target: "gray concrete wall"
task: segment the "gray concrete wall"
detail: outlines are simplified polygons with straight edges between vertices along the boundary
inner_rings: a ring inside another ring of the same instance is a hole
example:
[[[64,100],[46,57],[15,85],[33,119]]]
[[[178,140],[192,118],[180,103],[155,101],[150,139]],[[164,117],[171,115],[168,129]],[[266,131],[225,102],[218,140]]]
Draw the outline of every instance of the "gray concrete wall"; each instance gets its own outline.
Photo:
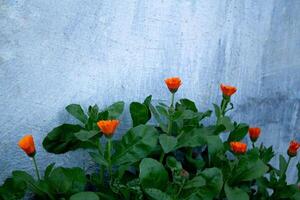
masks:
[[[274,145],[277,152],[285,153],[289,141],[293,138],[300,139],[300,0],[115,0],[21,0],[17,1],[0,0],[0,170],[0,181],[8,176],[12,169],[20,169],[31,170],[31,162],[17,146],[18,140],[25,134],[30,133],[34,135],[38,151],[37,160],[42,167],[53,161],[60,165],[74,166],[79,165],[89,170],[91,165],[87,155],[82,152],[75,152],[59,156],[46,153],[41,144],[44,137],[53,127],[72,120],[63,109],[68,103],[78,103],[86,105],[97,103],[102,107],[120,99],[128,103],[133,100],[141,100],[150,93],[156,101],[169,99],[169,94],[163,82],[164,78],[175,75],[182,78],[183,84],[176,98],[185,97],[193,99],[201,109],[209,108],[213,102],[220,101],[219,84],[223,82],[238,86],[238,93],[232,98],[236,108],[232,115],[235,119],[262,127],[261,141],[268,145]],[[125,130],[130,124],[127,112],[123,117],[121,130]],[[293,168],[289,170],[291,180],[297,171]],[[297,156],[291,164],[296,164]]]

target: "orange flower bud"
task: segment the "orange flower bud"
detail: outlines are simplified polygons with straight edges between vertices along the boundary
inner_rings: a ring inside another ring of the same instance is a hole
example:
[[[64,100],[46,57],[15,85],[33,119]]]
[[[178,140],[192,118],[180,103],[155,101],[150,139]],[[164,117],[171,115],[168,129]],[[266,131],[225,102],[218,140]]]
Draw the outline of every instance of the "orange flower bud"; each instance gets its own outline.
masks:
[[[232,151],[237,154],[244,154],[247,150],[247,144],[240,142],[230,142],[230,146]]]
[[[232,86],[221,84],[220,86],[221,90],[223,93],[223,95],[230,97],[232,95],[237,91],[237,88]]]
[[[170,91],[170,92],[175,93],[177,91],[181,84],[181,79],[178,77],[173,77],[165,79],[165,82],[167,86]]]
[[[97,122],[97,124],[99,128],[102,132],[104,135],[108,136],[112,136],[114,133],[116,129],[119,124],[119,120],[101,120]]]
[[[19,146],[28,156],[33,157],[35,154],[36,153],[35,146],[34,142],[33,137],[32,135],[25,135],[19,142],[18,144]]]
[[[254,142],[257,140],[260,135],[261,129],[258,127],[250,127],[249,130],[248,130],[251,141]]]
[[[297,152],[300,147],[300,143],[294,140],[292,142],[291,140],[288,150],[288,152],[287,152],[290,157],[293,157],[297,155]]]

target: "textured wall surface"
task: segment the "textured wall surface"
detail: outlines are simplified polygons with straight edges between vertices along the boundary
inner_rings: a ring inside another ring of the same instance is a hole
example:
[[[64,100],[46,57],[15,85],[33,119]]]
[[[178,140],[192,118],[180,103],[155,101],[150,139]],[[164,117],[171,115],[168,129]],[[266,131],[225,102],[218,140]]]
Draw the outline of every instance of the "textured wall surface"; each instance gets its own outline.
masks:
[[[280,153],[285,153],[289,141],[293,138],[300,139],[300,0],[124,0],[17,0],[0,0],[0,170],[0,181],[10,174],[12,169],[31,169],[31,162],[17,146],[17,142],[26,132],[35,136],[38,152],[37,161],[42,167],[53,161],[60,165],[74,166],[79,165],[89,170],[91,161],[84,152],[75,152],[59,156],[46,153],[41,144],[44,137],[53,127],[72,120],[63,109],[68,103],[79,103],[85,106],[96,103],[102,107],[121,99],[126,101],[141,100],[149,94],[153,94],[155,100],[169,100],[169,94],[163,82],[164,78],[175,75],[180,76],[184,82],[176,98],[185,97],[193,99],[201,109],[208,106],[212,108],[212,102],[220,101],[219,84],[223,82],[238,86],[238,92],[233,99],[236,108],[232,115],[236,120],[263,127],[263,134],[260,140],[269,145],[273,145]],[[125,129],[130,123],[127,111],[123,117],[121,129]],[[296,172],[294,168],[289,170],[291,180]],[[299,156],[292,161],[294,165]]]

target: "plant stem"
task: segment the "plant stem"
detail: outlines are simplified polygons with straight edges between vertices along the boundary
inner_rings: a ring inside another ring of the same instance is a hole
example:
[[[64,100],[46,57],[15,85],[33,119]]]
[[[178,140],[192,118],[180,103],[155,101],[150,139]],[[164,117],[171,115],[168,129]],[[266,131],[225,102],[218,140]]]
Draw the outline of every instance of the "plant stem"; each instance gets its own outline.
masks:
[[[255,145],[253,141],[252,144],[252,148],[255,148]]]
[[[164,158],[164,152],[162,152],[159,159],[159,162],[162,163]]]
[[[37,165],[35,157],[33,155],[32,159],[35,167],[36,175],[39,181],[41,180],[40,177],[39,171]]]
[[[185,181],[187,180],[184,179],[176,195],[178,198],[185,184]]]
[[[221,103],[221,115],[224,116],[225,116],[227,106],[230,101],[231,100],[227,97],[228,98],[223,97],[223,99]]]
[[[173,108],[174,106],[174,99],[175,93],[171,93],[171,106],[169,107]]]
[[[111,138],[108,138],[108,144],[107,142],[108,148],[108,168],[110,180],[112,177],[112,173],[111,158]]]

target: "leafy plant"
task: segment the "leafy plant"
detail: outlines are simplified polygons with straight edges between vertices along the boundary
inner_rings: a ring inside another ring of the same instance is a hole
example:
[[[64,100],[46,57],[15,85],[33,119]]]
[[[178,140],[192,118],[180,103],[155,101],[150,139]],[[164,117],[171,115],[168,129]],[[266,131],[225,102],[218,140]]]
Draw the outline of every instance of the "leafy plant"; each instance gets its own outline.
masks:
[[[129,107],[132,124],[125,132],[120,139],[115,139],[114,135],[120,122],[119,118],[124,109],[124,102],[118,102],[101,110],[96,105],[88,107],[86,113],[79,104],[71,104],[66,107],[67,112],[78,120],[78,124],[62,124],[56,127],[48,133],[43,142],[43,146],[49,153],[60,154],[79,149],[87,150],[92,158],[98,166],[98,170],[88,175],[79,167],[72,168],[56,167],[53,163],[47,167],[43,176],[40,175],[35,158],[36,154],[33,137],[26,135],[18,144],[33,161],[36,173],[35,178],[23,171],[13,171],[11,177],[5,180],[4,184],[0,187],[0,199],[8,200],[15,199],[22,199],[26,193],[32,194],[35,199],[51,200],[58,199],[83,200],[113,199],[188,200],[201,199],[205,200],[224,199],[232,200],[267,199],[273,200],[281,199],[294,200],[299,199],[300,163],[298,163],[298,179],[296,183],[292,184],[287,183],[286,174],[290,162],[297,154],[300,144],[295,141],[291,142],[287,152],[287,159],[283,155],[279,156],[279,167],[272,166],[270,162],[275,155],[272,147],[266,147],[261,143],[258,147],[257,142],[262,130],[258,127],[251,127],[247,124],[234,121],[226,114],[234,109],[231,99],[237,88],[221,84],[223,98],[220,105],[213,104],[214,112],[214,119],[211,110],[200,111],[194,102],[188,99],[179,99],[176,103],[175,96],[181,84],[181,80],[177,77],[164,80],[171,94],[170,106],[159,102],[156,106],[152,102],[152,96],[148,96],[143,102],[132,102]],[[248,134],[252,144],[250,148],[243,141]],[[224,139],[220,134],[227,135]]]

